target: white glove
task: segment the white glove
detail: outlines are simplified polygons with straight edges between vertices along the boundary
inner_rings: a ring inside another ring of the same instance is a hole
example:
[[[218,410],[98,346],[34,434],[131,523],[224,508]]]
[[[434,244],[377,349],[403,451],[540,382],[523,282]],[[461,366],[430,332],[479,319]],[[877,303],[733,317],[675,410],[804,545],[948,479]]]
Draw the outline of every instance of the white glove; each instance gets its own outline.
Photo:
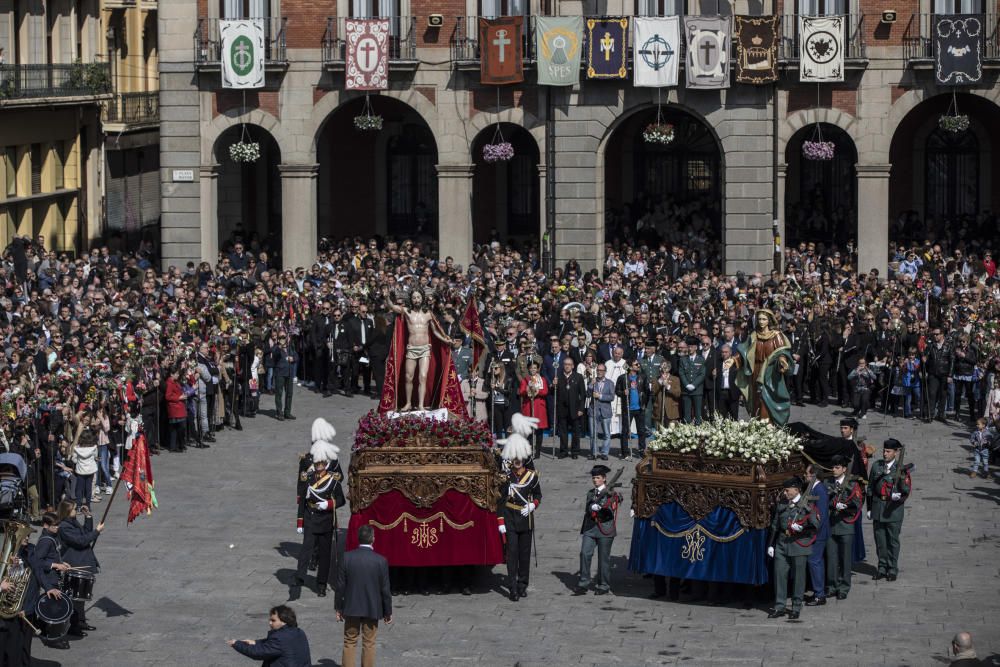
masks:
[[[900,492],[895,492],[891,494],[891,499],[894,501],[899,501],[902,497]]]
[[[769,547],[768,546],[767,554],[768,552],[768,556],[773,558],[774,556],[775,551],[773,546]]]
[[[316,504],[318,510],[324,511],[328,509],[330,505],[329,501],[327,500],[323,500]]]
[[[302,534],[304,533],[304,529],[301,527],[297,527],[296,532],[301,535]]]
[[[635,511],[634,509],[630,509],[630,518],[634,518],[635,516]]]
[[[686,384],[686,389],[689,391],[694,391],[695,387],[693,384],[688,384],[687,386]]]
[[[800,532],[803,530],[803,526],[801,524],[792,522],[790,526],[791,530],[795,532]]]
[[[847,505],[843,503],[839,502],[835,504],[835,508],[839,511],[841,511],[847,508]]]
[[[536,506],[534,502],[530,502],[522,508],[520,512],[522,516],[527,516],[534,511]]]
[[[596,503],[595,503],[590,506],[591,511],[596,512],[600,510],[600,505]]]
[[[868,520],[871,520],[871,512],[869,509],[866,514]]]
[[[503,535],[507,534],[506,533],[506,526],[502,524],[497,528],[499,528],[499,532]]]

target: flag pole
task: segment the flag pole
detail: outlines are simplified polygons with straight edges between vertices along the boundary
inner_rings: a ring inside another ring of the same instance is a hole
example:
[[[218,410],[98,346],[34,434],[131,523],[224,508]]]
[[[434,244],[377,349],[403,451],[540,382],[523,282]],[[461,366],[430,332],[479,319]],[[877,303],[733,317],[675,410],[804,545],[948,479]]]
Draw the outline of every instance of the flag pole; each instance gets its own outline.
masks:
[[[107,517],[111,506],[116,496],[122,481],[122,475],[120,474],[117,480],[111,496],[108,500],[108,502],[104,509],[104,511],[100,523],[103,524]]]

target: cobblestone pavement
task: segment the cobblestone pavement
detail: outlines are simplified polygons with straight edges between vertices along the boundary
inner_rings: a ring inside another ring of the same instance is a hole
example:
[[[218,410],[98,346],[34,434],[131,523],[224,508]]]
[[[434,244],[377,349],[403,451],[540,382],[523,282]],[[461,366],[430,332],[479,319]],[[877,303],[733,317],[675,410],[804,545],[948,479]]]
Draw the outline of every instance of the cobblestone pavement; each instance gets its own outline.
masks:
[[[862,423],[861,434],[877,444],[890,435],[912,445],[906,456],[917,465],[903,530],[899,581],[870,581],[871,565],[860,563],[849,600],[803,610],[800,622],[766,619],[766,604],[713,606],[683,598],[677,603],[647,599],[651,582],[625,571],[632,523],[624,510],[613,550],[612,597],[571,595],[577,569],[582,496],[589,484],[587,461],[545,459],[540,463],[545,499],[537,515],[538,568],[532,571],[530,596],[514,604],[498,593],[500,566],[470,598],[456,594],[395,597],[395,624],[379,632],[378,664],[414,667],[445,665],[521,666],[646,665],[942,665],[954,631],[971,630],[981,657],[1000,653],[998,582],[1000,484],[993,480],[970,479],[964,429],[872,416]],[[268,607],[286,601],[300,538],[294,533],[296,456],[307,447],[311,419],[323,415],[338,427],[338,443],[346,454],[357,419],[376,403],[363,397],[325,399],[296,387],[294,423],[274,421],[270,396],[261,402],[267,408],[240,433],[226,430],[211,449],[153,457],[159,510],[126,528],[126,504],[119,499],[96,551],[103,567],[87,617],[98,629],[65,651],[34,645],[40,665],[238,665],[251,663],[224,644],[226,638],[263,638]],[[322,599],[306,587],[292,604],[309,638],[315,664],[332,665],[340,663],[342,627],[335,619],[332,594]],[[835,433],[839,412],[805,407],[792,415],[826,432]],[[875,558],[869,522],[865,536],[870,564]],[[340,509],[340,522],[347,525],[347,508]]]

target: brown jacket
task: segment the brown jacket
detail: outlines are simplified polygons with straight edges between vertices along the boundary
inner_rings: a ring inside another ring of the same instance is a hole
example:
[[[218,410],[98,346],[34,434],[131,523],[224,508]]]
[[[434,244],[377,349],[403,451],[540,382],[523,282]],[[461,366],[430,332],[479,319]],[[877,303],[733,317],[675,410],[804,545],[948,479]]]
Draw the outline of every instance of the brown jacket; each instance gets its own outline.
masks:
[[[680,379],[673,375],[669,375],[669,388],[662,387],[658,378],[652,382],[653,398],[653,408],[652,419],[654,424],[666,427],[669,421],[674,421],[680,419],[680,408],[679,401],[681,394]]]

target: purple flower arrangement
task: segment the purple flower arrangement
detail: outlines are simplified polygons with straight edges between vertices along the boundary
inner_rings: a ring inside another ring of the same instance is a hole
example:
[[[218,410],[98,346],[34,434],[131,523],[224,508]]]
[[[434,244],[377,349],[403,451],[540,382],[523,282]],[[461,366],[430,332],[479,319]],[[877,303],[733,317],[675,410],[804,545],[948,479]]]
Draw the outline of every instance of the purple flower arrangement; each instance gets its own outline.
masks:
[[[502,141],[498,143],[492,143],[484,145],[483,150],[483,158],[485,162],[490,163],[503,162],[508,161],[514,157],[514,148],[510,142]]]
[[[835,154],[835,146],[834,142],[828,141],[804,141],[802,147],[802,156],[809,160],[820,161],[825,161],[832,160]]]
[[[441,447],[469,446],[476,443],[485,449],[494,447],[494,440],[487,423],[482,421],[469,421],[459,418],[442,421],[420,416],[403,416],[392,420],[372,410],[359,421],[352,450],[357,451],[370,447],[383,447],[402,446],[415,440],[423,440]]]

